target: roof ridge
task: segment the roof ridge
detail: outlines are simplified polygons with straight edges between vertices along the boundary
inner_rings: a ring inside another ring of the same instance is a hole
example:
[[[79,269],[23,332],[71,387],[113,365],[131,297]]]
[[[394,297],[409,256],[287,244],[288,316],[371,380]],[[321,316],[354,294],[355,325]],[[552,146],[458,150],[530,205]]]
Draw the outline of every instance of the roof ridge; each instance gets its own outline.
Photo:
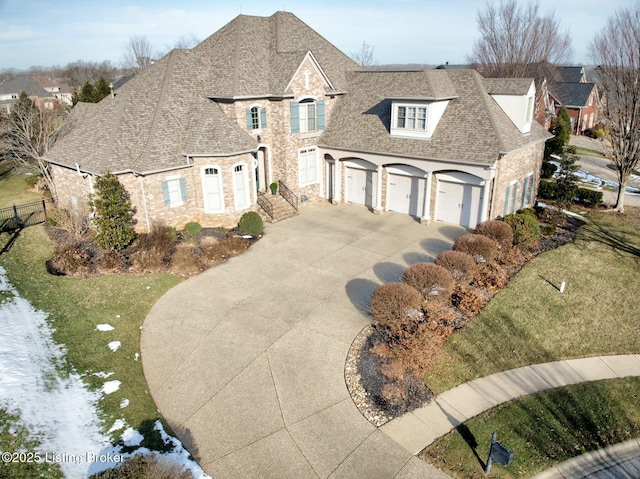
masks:
[[[492,130],[496,132],[496,136],[500,147],[498,151],[506,151],[506,146],[501,134],[499,132],[499,128],[496,120],[493,115],[489,102],[490,95],[487,91],[486,86],[484,83],[484,78],[478,72],[474,70],[470,70],[474,81],[481,90],[481,100],[484,104],[487,112],[492,126]],[[492,101],[495,102],[495,101],[492,97]]]
[[[176,50],[171,50],[167,56],[168,57],[162,82],[162,87],[156,101],[153,113],[153,118],[151,122],[150,127],[147,131],[147,135],[139,154],[137,158],[135,159],[133,169],[137,171],[143,157],[151,140],[152,133],[157,125],[159,116],[158,111],[163,103],[163,101],[166,96],[170,78],[172,77],[173,67],[176,60]]]

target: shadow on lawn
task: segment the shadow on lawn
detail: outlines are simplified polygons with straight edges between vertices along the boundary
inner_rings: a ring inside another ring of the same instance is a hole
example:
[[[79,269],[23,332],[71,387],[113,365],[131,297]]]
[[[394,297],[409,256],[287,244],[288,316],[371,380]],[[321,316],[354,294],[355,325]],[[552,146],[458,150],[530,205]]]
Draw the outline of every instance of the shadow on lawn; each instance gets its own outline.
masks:
[[[580,234],[579,238],[585,241],[595,241],[610,247],[617,251],[633,255],[640,259],[640,248],[629,242],[625,235],[615,232],[599,223],[592,223],[584,225],[580,230]]]
[[[582,384],[556,389],[549,388],[546,392],[523,397],[516,402],[505,403],[494,408],[485,419],[470,426],[460,422],[443,410],[452,426],[466,443],[480,466],[484,469],[485,463],[478,453],[478,442],[475,437],[490,437],[491,432],[497,432],[501,441],[515,453],[514,467],[518,459],[544,467],[542,461],[550,459],[555,463],[635,437],[640,436],[640,422],[631,410],[627,410],[625,405],[632,403],[629,398],[638,396],[640,389],[640,378],[627,378],[621,388],[611,389],[605,381]],[[501,314],[488,328],[485,342],[482,346],[463,344],[455,351],[473,371],[473,375],[479,377],[486,374],[482,366],[491,357],[494,369],[507,370],[514,364],[535,364],[561,360],[553,352],[545,349],[537,338],[514,322],[508,314]],[[508,346],[498,344],[494,338],[508,338]]]

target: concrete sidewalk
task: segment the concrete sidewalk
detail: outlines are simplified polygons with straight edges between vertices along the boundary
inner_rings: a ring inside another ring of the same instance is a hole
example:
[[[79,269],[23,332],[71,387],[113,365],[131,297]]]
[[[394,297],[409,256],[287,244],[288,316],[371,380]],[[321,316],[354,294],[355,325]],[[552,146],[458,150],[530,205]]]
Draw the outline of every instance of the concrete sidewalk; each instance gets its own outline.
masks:
[[[620,355],[576,359],[532,365],[498,373],[463,384],[441,394],[427,405],[393,420],[382,426],[381,430],[412,454],[416,454],[464,422],[479,414],[503,403],[522,396],[554,388],[590,381],[636,376],[640,376],[640,355]]]
[[[531,479],[640,479],[640,437],[599,450],[591,452],[563,462],[548,470],[536,475]]]

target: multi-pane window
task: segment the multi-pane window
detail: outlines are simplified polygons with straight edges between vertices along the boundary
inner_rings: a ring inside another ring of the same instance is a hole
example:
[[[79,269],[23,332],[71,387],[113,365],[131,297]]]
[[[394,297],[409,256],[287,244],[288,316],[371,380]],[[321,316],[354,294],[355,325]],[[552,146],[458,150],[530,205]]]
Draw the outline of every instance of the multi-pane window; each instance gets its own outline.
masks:
[[[427,107],[411,106],[397,106],[397,119],[396,124],[397,128],[412,130],[426,131],[427,127]]]
[[[291,133],[306,133],[325,129],[325,104],[324,100],[316,101],[312,99],[305,99],[298,102],[291,102],[291,108],[290,112],[291,120]]]
[[[251,116],[251,123],[252,129],[259,129],[260,127],[259,107],[252,107],[250,112]]]
[[[319,182],[318,166],[318,162],[315,148],[307,148],[299,151],[299,166],[300,186],[304,186],[310,184]]]
[[[254,106],[246,110],[247,130],[258,130],[264,128],[266,128],[267,124],[266,112],[266,108],[262,108],[258,106]]]
[[[172,207],[182,205],[188,198],[186,188],[186,180],[183,176],[178,178],[171,178],[162,182],[164,204]]]
[[[299,103],[299,118],[300,132],[302,133],[316,130],[316,103],[312,100],[304,100]]]

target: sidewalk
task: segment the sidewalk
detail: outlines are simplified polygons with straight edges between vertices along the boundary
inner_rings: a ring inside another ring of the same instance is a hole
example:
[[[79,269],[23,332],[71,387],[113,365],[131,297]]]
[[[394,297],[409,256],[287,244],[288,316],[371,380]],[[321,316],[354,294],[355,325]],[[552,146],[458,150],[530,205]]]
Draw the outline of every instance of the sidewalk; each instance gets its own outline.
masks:
[[[411,453],[416,454],[439,438],[473,417],[500,404],[522,396],[546,390],[589,381],[636,376],[640,376],[640,355],[621,355],[577,359],[532,365],[498,373],[463,384],[441,394],[427,405],[388,422],[379,429]]]
[[[591,452],[563,462],[548,470],[536,475],[531,479],[636,479],[640,477],[640,437],[599,450]]]

